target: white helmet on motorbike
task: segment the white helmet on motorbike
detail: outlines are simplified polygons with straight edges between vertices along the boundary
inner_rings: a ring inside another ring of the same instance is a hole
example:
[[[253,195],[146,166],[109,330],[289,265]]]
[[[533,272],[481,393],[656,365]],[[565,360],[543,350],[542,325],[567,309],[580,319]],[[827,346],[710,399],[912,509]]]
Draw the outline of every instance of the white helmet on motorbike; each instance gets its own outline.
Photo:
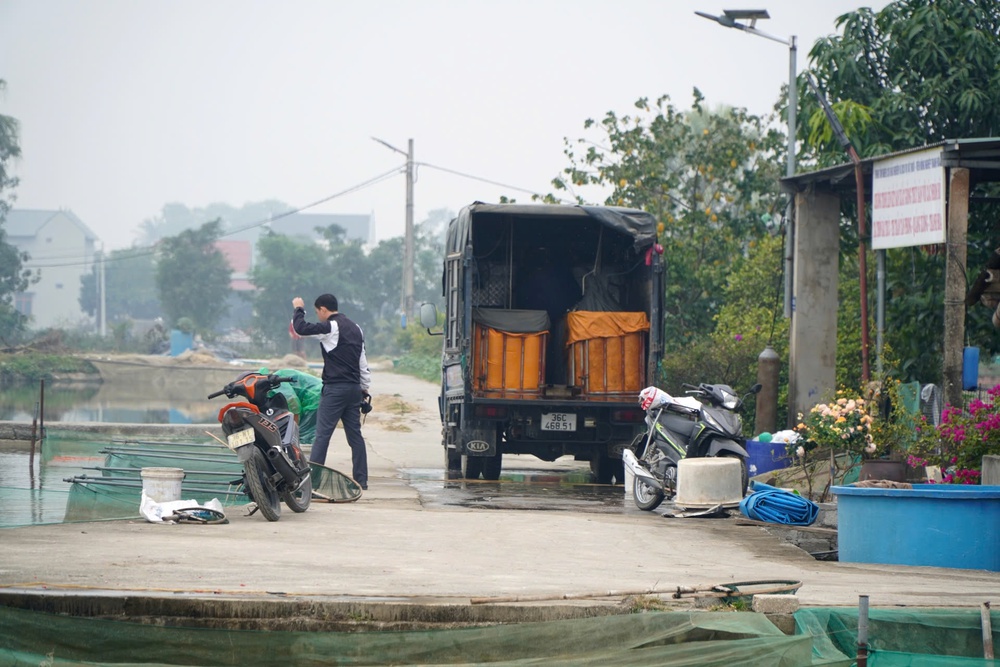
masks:
[[[648,410],[652,407],[661,407],[666,405],[670,400],[670,395],[654,386],[650,386],[642,390],[639,394],[639,405],[644,410]]]

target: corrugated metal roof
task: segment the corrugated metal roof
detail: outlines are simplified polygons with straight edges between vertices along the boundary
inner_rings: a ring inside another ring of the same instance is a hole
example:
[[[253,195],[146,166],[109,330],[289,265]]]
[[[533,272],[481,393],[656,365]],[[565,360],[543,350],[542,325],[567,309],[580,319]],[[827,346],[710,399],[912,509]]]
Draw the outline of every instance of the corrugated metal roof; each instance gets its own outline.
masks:
[[[982,181],[991,182],[1000,181],[1000,138],[985,137],[981,138],[950,139],[935,143],[861,159],[861,169],[866,181],[866,187],[870,186],[873,164],[879,161],[934,148],[941,147],[943,152],[943,165],[947,167],[966,167],[974,172],[973,182]],[[781,179],[782,192],[790,193],[800,191],[812,186],[836,190],[853,190],[855,186],[853,162],[849,162],[799,174]]]

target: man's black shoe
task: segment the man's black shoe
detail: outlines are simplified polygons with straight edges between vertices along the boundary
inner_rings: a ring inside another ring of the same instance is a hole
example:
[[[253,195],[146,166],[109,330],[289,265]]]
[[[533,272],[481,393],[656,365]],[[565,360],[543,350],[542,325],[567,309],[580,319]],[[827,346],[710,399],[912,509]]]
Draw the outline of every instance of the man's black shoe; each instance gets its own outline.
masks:
[[[366,482],[360,483],[361,490],[368,490],[368,486]]]

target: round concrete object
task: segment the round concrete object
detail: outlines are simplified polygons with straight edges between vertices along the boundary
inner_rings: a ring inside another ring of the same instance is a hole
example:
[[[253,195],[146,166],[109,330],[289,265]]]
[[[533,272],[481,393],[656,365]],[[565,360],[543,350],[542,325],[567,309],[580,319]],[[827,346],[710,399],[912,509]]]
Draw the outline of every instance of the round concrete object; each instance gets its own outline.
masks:
[[[742,487],[741,464],[738,459],[729,457],[695,458],[680,460],[678,467],[677,494],[675,500],[676,505],[689,508],[710,508],[719,505],[726,507],[737,507],[742,499]]]

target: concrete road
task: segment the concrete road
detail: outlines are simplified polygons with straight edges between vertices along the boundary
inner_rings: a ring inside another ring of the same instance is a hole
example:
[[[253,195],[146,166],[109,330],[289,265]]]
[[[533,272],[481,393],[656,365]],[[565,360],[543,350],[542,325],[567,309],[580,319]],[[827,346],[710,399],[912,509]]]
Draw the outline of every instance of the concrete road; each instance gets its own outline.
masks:
[[[370,490],[352,504],[315,504],[303,515],[285,511],[279,523],[233,510],[226,525],[167,525],[128,521],[26,527],[0,530],[0,592],[65,593],[264,596],[282,593],[287,597],[415,601],[466,604],[473,598],[531,601],[584,598],[610,592],[604,601],[617,602],[630,593],[756,580],[801,580],[798,598],[803,606],[856,606],[859,594],[869,595],[871,606],[942,606],[977,607],[982,601],[1000,599],[1000,574],[984,571],[821,562],[758,527],[715,519],[670,519],[636,510],[624,501],[620,512],[474,509],[437,503],[425,505],[407,476],[420,475],[424,480],[442,467],[436,385],[389,373],[375,372],[373,390],[376,407],[363,427],[369,444]],[[586,466],[569,460],[546,465],[531,457],[505,457],[505,471],[518,468],[564,471]],[[327,463],[340,470],[350,471],[349,449],[338,430]]]

